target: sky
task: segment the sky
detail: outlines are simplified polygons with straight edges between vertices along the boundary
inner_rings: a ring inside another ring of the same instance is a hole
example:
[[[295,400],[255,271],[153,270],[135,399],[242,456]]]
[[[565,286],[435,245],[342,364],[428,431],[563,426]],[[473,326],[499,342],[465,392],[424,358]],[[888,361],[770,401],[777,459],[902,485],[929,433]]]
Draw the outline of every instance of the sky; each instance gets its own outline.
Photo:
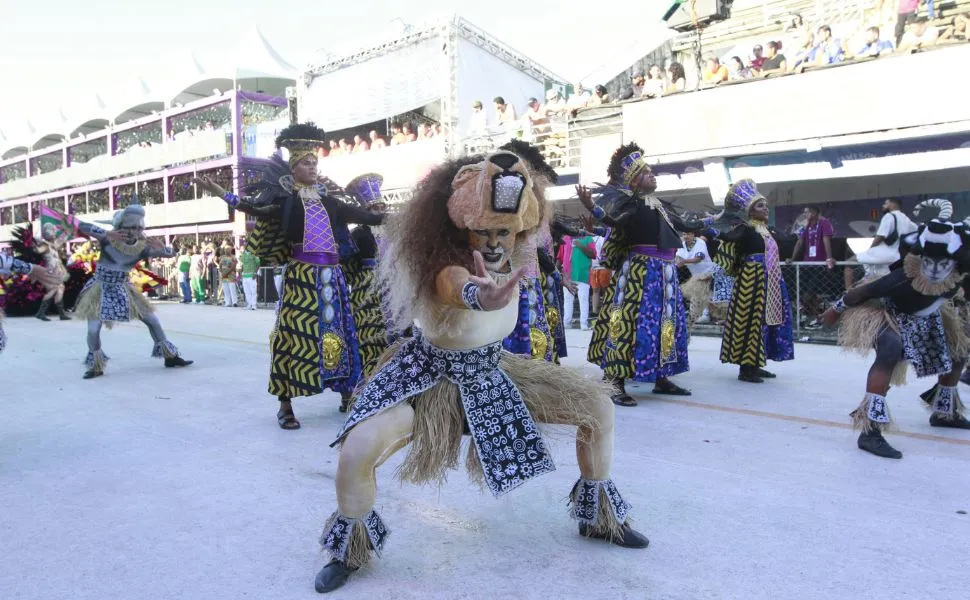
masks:
[[[61,111],[69,118],[80,116],[78,106],[97,92],[110,104],[113,89],[139,75],[150,83],[166,76],[192,50],[204,66],[233,53],[240,39],[256,25],[284,59],[301,69],[317,50],[345,50],[392,29],[396,18],[415,25],[435,16],[457,13],[540,64],[571,81],[583,78],[644,38],[643,32],[654,28],[669,0],[597,1],[593,11],[589,3],[564,0],[549,2],[463,2],[439,0],[322,0],[294,3],[247,0],[167,0],[151,3],[140,0],[36,0],[19,3],[0,24],[0,131],[13,138],[27,120],[41,129]],[[617,65],[617,73],[629,65]]]

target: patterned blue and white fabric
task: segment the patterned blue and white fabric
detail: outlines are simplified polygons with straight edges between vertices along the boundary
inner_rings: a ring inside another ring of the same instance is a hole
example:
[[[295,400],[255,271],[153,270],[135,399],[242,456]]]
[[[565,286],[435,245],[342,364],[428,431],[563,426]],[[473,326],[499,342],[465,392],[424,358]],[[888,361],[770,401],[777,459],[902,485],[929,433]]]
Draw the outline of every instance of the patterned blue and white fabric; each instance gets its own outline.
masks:
[[[437,348],[419,335],[402,343],[394,357],[376,373],[359,392],[347,421],[332,446],[342,441],[351,429],[364,420],[428,390],[444,378],[458,386],[467,424],[482,464],[486,485],[495,496],[503,495],[536,476],[553,471],[555,467],[535,422],[515,384],[499,367],[502,350],[501,342],[469,350],[456,351]]]
[[[911,363],[918,378],[946,373],[952,369],[953,363],[950,355],[941,313],[938,311],[926,316],[913,315],[897,311],[892,302],[887,302],[886,306],[896,323],[903,346],[903,359]]]
[[[128,287],[129,275],[128,271],[118,271],[97,269],[95,274],[84,286],[82,294],[86,293],[96,282],[101,283],[100,321],[129,322],[131,311],[129,291]]]

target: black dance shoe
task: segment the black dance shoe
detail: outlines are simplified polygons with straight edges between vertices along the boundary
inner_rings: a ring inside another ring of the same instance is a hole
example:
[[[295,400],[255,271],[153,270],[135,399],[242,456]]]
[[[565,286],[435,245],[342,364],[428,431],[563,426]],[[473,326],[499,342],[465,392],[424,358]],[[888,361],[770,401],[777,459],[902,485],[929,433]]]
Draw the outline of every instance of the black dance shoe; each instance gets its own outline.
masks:
[[[647,548],[649,544],[649,539],[635,530],[627,523],[622,524],[621,538],[610,538],[608,534],[584,523],[579,523],[579,532],[581,536],[593,539],[601,539],[606,540],[615,545],[626,548],[638,549]]]
[[[315,590],[319,593],[329,593],[343,586],[349,578],[357,569],[350,568],[343,562],[337,560],[333,560],[320,570],[315,579]]]
[[[858,439],[858,448],[881,457],[893,459],[901,459],[903,454],[891,446],[885,439],[879,430],[874,429],[867,433],[865,432],[861,433]]]
[[[963,429],[970,430],[970,420],[963,416],[959,415],[953,418],[945,418],[935,413],[930,416],[929,423],[932,427]]]
[[[762,368],[758,368],[756,371],[757,376],[766,379],[773,379],[777,377],[776,374],[770,372]]]
[[[83,379],[92,379],[103,375],[103,371],[95,369],[89,369],[83,374]]]
[[[757,369],[746,367],[741,367],[738,377],[739,381],[751,383],[763,383],[764,379],[759,374]]]
[[[165,358],[164,366],[167,368],[179,367],[183,367],[191,365],[195,361],[187,361],[179,356],[170,358]]]

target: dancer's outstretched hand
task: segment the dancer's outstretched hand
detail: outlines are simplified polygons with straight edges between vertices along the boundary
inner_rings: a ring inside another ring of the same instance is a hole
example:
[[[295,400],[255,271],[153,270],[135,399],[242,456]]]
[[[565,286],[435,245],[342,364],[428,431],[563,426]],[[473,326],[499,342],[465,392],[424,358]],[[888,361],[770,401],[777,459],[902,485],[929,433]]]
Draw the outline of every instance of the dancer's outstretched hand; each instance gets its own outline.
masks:
[[[515,270],[509,280],[504,283],[500,284],[495,281],[486,269],[483,258],[480,252],[476,251],[473,253],[475,265],[475,274],[470,276],[469,281],[479,286],[478,300],[484,310],[489,311],[498,310],[507,306],[512,299],[518,295],[519,283],[526,269],[520,268]]]
[[[108,241],[114,244],[120,244],[125,242],[127,236],[119,230],[109,230],[105,235]]]
[[[592,192],[585,186],[577,184],[575,187],[576,192],[579,199],[587,210],[592,211],[594,207],[594,203],[592,199]]]
[[[216,183],[208,176],[200,176],[191,178],[194,183],[214,197],[222,198],[226,195],[226,190]]]

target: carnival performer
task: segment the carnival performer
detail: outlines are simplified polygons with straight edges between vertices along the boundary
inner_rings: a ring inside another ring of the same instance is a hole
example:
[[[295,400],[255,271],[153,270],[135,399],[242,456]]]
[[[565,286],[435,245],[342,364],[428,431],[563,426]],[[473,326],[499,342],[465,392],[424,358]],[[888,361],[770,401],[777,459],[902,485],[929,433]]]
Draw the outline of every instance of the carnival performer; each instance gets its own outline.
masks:
[[[378,280],[377,269],[379,254],[379,241],[370,225],[360,225],[352,230],[350,236],[357,252],[344,263],[345,277],[350,288],[350,303],[356,328],[362,367],[362,374],[365,378],[372,373],[380,357],[390,343],[389,334]],[[383,178],[380,174],[369,173],[357,177],[347,184],[346,190],[359,204],[362,209],[375,214],[382,214],[385,210],[381,190]]]
[[[616,149],[608,169],[610,183],[595,190],[600,199],[594,204],[591,191],[583,186],[577,186],[578,197],[595,219],[612,228],[600,262],[614,273],[595,324],[588,352],[588,361],[599,366],[614,386],[613,403],[623,406],[636,406],[637,402],[625,389],[625,380],[654,383],[653,394],[688,396],[690,392],[672,382],[669,378],[689,370],[687,317],[674,263],[676,252],[683,245],[678,231],[696,231],[706,227],[702,222],[687,222],[675,211],[652,195],[657,186],[656,179],[644,161],[642,148],[632,143]]]
[[[509,352],[557,363],[559,359],[557,332],[563,326],[561,301],[550,301],[556,290],[556,272],[554,259],[552,272],[547,264],[543,270],[543,253],[552,253],[552,239],[546,215],[541,214],[535,233],[524,241],[520,250],[523,258],[524,275],[520,283],[518,302],[519,316],[515,329],[503,342],[503,347]],[[538,199],[540,208],[546,207],[545,189],[558,180],[558,175],[542,156],[538,148],[527,142],[515,139],[499,148],[500,150],[513,153],[523,160],[532,180],[533,193]],[[560,273],[559,290],[562,281]]]
[[[794,360],[791,304],[782,272],[777,240],[767,225],[769,213],[766,199],[758,190],[754,181],[745,178],[731,185],[725,199],[725,213],[715,224],[720,231],[718,249],[713,259],[727,275],[735,278],[733,294],[724,328],[720,356],[721,362],[740,366],[738,380],[751,383],[760,383],[776,375],[764,369],[768,360],[779,362]]]
[[[340,393],[344,405],[360,379],[361,368],[356,329],[350,304],[347,284],[340,264],[341,232],[348,231],[347,223],[380,225],[383,217],[338,200],[329,193],[323,178],[318,177],[316,151],[324,145],[325,132],[311,123],[292,125],[282,130],[276,140],[276,148],[289,152],[287,161],[275,154],[263,169],[262,180],[247,190],[251,196],[243,200],[206,177],[196,178],[196,182],[212,195],[222,197],[231,207],[256,217],[256,224],[248,240],[249,249],[261,258],[263,264],[284,264],[283,278],[275,328],[271,336],[271,367],[268,391],[279,398],[278,425],[289,431],[301,428],[292,408],[292,398],[319,394],[328,388]]]
[[[69,279],[69,275],[61,258],[61,254],[64,250],[65,241],[57,235],[56,227],[52,224],[48,223],[41,226],[42,242],[37,245],[37,252],[43,256],[44,264],[48,271],[57,277],[59,281],[56,285],[46,286],[46,292],[36,315],[37,318],[43,321],[51,320],[46,316],[49,306],[53,302],[61,321],[72,319],[65,312],[63,301],[65,284]]]
[[[906,248],[901,265],[879,279],[850,289],[823,315],[824,324],[832,326],[840,320],[839,342],[842,347],[866,354],[874,348],[877,355],[867,377],[865,396],[859,406],[851,413],[853,425],[861,431],[857,444],[860,449],[885,458],[901,459],[903,454],[891,446],[882,434],[892,423],[886,396],[891,386],[905,384],[907,362],[912,364],[918,377],[946,374],[945,384],[936,386],[923,399],[932,403],[931,425],[965,428],[962,407],[955,389],[959,371],[950,348],[957,349],[957,361],[966,359],[968,341],[963,324],[947,302],[968,285],[964,275],[970,271],[970,235],[965,225],[948,222],[949,212],[941,210],[940,216],[921,225],[915,233],[904,235],[900,248]]]
[[[78,234],[98,240],[101,249],[94,275],[85,285],[76,303],[75,314],[87,321],[87,338],[88,352],[84,361],[85,371],[83,378],[90,379],[103,375],[108,359],[102,348],[101,331],[103,325],[110,329],[115,322],[127,322],[136,317],[147,326],[154,343],[151,357],[164,359],[165,367],[184,367],[193,363],[182,358],[177,347],[168,340],[153,307],[130,282],[130,271],[142,260],[156,257],[169,258],[175,256],[173,248],[164,246],[157,240],[145,240],[145,209],[142,205],[132,204],[114,214],[112,222],[113,230],[107,231],[96,225],[79,221],[74,216],[73,223]]]
[[[579,534],[627,547],[644,548],[649,542],[626,522],[630,508],[610,478],[614,418],[607,388],[574,370],[502,351],[502,341],[518,322],[517,294],[522,273],[522,243],[534,234],[542,213],[527,167],[517,155],[500,151],[484,159],[472,157],[439,165],[418,186],[414,197],[388,225],[388,250],[380,265],[382,283],[387,289],[391,320],[398,328],[414,323],[416,336],[396,342],[383,357],[383,364],[357,392],[349,418],[335,441],[341,445],[336,481],[338,507],[325,526],[320,542],[333,558],[316,576],[317,592],[329,592],[343,585],[351,574],[383,550],[389,529],[375,510],[376,469],[395,452],[411,444],[399,475],[412,483],[444,482],[448,471],[458,465],[463,429],[472,437],[465,465],[496,497],[555,467],[535,424],[540,423],[579,425],[576,448],[581,476],[571,491],[572,514],[579,522]]]
[[[30,281],[39,283],[46,288],[56,285],[62,281],[60,275],[55,271],[51,271],[47,267],[37,264],[32,264],[25,262],[5,253],[0,253],[0,276],[8,276],[12,274],[27,275]],[[7,342],[7,338],[2,326],[3,316],[2,310],[0,312],[0,354],[5,349]]]

